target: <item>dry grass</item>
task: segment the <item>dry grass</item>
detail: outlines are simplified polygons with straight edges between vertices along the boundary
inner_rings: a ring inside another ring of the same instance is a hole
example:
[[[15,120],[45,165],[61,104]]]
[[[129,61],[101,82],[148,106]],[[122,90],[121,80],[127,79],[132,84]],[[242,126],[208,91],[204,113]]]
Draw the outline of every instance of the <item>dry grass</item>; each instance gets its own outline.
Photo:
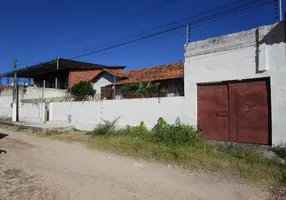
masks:
[[[21,170],[14,168],[10,168],[1,164],[0,165],[0,199],[28,199],[34,194],[36,189],[37,189],[35,182],[35,177],[31,176],[27,174]]]

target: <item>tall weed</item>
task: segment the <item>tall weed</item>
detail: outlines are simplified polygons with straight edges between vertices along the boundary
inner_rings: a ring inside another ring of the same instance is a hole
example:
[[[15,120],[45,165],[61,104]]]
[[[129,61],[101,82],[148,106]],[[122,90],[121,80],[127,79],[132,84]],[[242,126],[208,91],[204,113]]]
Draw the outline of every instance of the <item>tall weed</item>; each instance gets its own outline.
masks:
[[[104,122],[101,124],[97,125],[95,129],[87,134],[94,135],[111,135],[115,134],[117,130],[116,131],[116,126],[119,118],[116,119],[112,121],[105,120],[101,120]]]

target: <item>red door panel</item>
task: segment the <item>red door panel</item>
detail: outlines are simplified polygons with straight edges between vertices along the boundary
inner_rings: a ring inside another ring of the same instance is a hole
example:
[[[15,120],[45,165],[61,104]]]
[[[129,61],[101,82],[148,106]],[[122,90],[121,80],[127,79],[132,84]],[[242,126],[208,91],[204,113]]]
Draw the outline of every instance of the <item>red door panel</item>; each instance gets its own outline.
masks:
[[[228,87],[225,83],[220,85],[198,85],[198,108],[198,126],[202,129],[204,137],[209,139],[224,140],[229,140],[229,117],[228,94]]]
[[[204,137],[210,139],[240,142],[263,144],[270,144],[270,123],[269,94],[267,81],[263,80],[259,80],[257,81],[253,81],[208,85],[198,85],[197,89],[198,93],[197,95],[198,99],[198,126],[202,129]]]
[[[268,92],[267,88],[266,81],[254,81],[256,82],[231,83],[229,87],[230,91],[230,128],[230,137],[232,141],[265,144],[269,144],[269,103]]]

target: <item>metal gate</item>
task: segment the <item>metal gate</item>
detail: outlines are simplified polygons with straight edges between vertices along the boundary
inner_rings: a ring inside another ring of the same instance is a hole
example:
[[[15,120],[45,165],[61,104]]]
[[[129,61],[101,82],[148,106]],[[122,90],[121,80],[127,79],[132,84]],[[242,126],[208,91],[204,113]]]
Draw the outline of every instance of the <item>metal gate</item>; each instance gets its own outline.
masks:
[[[251,80],[253,81],[236,82],[232,82],[216,84],[198,85],[198,126],[202,129],[204,137],[211,139],[238,142],[269,144],[270,142],[269,136],[270,130],[270,103],[268,81],[266,80]]]

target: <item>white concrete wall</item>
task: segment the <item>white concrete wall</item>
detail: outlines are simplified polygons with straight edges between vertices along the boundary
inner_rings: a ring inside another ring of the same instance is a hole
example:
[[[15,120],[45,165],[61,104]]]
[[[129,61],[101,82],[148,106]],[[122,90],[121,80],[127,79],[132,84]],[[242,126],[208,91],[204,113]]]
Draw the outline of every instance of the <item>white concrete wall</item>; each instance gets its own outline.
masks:
[[[0,119],[11,119],[12,117],[12,109],[11,104],[13,101],[13,89],[11,88],[7,88],[9,89],[1,89],[0,92]]]
[[[45,104],[43,103],[20,103],[19,110],[19,121],[26,122],[44,122]]]
[[[220,37],[192,43],[185,46],[185,95],[186,99],[184,119],[192,124],[196,125],[197,121],[197,83],[203,83],[212,82],[266,77],[270,77],[271,87],[272,131],[272,141],[273,145],[286,145],[286,122],[285,118],[286,114],[286,73],[285,28],[283,24],[274,24],[274,25],[262,27],[248,31],[227,35]]]
[[[68,102],[50,103],[50,123],[68,123],[68,115],[71,115],[72,119],[71,124],[76,128],[82,130],[92,130],[98,124],[102,122],[102,119],[111,121],[119,117],[118,126],[121,127],[128,125],[139,125],[142,120],[148,128],[152,128],[157,122],[158,118],[163,117],[168,123],[174,123],[178,116],[183,122],[183,107],[184,97],[172,97],[170,98],[157,98],[139,99],[113,100],[86,102]]]
[[[43,88],[33,87],[27,87],[24,93],[23,87],[19,90],[23,90],[21,91],[22,97],[22,99],[39,99],[45,97],[43,98],[61,97],[65,97],[69,94],[67,94],[67,90],[59,89],[48,88],[44,88],[44,92],[43,93]]]
[[[93,89],[96,90],[96,94],[101,94],[101,87],[108,85],[114,82],[114,76],[108,73],[104,73],[101,75],[93,81]],[[116,82],[116,79],[115,80]]]

